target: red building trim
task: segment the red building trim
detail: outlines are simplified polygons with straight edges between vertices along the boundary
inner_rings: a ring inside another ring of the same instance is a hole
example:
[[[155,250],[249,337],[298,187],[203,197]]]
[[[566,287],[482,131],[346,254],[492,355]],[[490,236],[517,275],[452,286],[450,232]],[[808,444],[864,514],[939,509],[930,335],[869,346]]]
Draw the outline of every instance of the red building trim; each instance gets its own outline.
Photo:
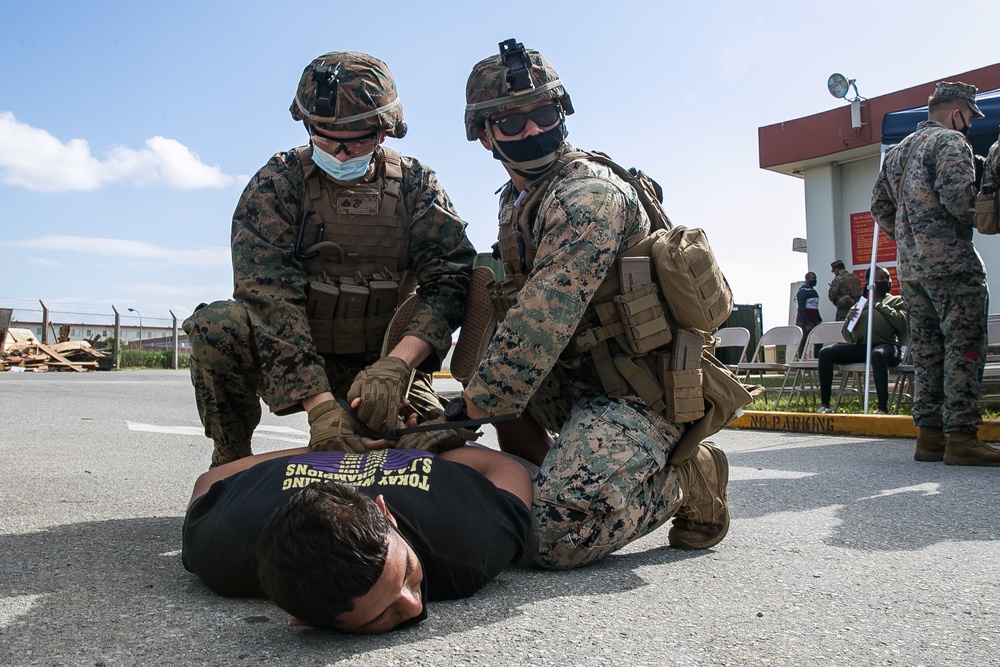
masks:
[[[768,169],[783,165],[832,155],[853,149],[880,143],[882,118],[886,113],[925,105],[938,80],[959,81],[977,86],[980,91],[1000,88],[1000,63],[943,78],[889,94],[862,100],[861,118],[864,126],[857,130],[852,129],[850,105],[846,103],[835,109],[809,116],[758,128],[759,163],[761,168]]]

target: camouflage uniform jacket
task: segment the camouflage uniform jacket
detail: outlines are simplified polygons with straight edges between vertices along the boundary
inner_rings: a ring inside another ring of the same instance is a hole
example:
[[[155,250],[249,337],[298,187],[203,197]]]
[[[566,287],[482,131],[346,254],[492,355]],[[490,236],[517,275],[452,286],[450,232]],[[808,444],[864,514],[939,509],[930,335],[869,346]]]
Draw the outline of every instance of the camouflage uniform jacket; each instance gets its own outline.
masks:
[[[846,271],[835,276],[831,282],[828,291],[828,297],[831,303],[835,305],[839,312],[848,309],[855,304],[862,293],[862,289],[859,277],[852,272]]]
[[[974,222],[975,171],[972,149],[962,134],[933,121],[922,121],[915,131],[887,153],[873,190],[871,212],[880,227],[897,242],[898,274],[900,281],[923,281],[963,273],[984,276],[985,272],[982,261],[972,242]],[[914,140],[923,135],[927,138],[917,147],[910,161],[902,192],[902,202],[896,202],[896,196],[904,161]]]
[[[579,323],[587,314],[591,300],[620,252],[633,246],[648,234],[649,220],[634,189],[615,175],[609,167],[582,158],[567,164],[551,183],[532,218],[530,239],[520,239],[521,243],[530,242],[535,251],[533,266],[526,266],[526,282],[495,334],[466,390],[466,397],[491,414],[520,413],[558,363],[572,381],[591,384],[595,395],[605,393],[594,371],[584,365],[590,361],[589,353],[573,362],[560,361],[560,356],[572,338]],[[510,184],[501,195],[501,225],[511,221],[517,193]]]
[[[998,150],[998,142],[994,142],[989,150],[984,167],[983,175],[980,192],[987,195],[996,193],[1000,188],[1000,150]]]
[[[308,276],[294,249],[306,199],[306,181],[295,151],[275,154],[247,185],[234,213],[232,229],[234,297],[245,305],[250,315],[265,382],[265,394],[273,411],[312,395],[330,390],[322,359],[314,347],[306,314]],[[450,348],[452,332],[459,326],[464,310],[466,288],[476,252],[466,236],[464,225],[432,169],[415,159],[402,156],[402,191],[410,232],[409,269],[415,272],[418,292],[425,301],[404,333],[424,339],[436,350],[420,369],[435,371]],[[381,150],[376,148],[375,160],[380,159]]]

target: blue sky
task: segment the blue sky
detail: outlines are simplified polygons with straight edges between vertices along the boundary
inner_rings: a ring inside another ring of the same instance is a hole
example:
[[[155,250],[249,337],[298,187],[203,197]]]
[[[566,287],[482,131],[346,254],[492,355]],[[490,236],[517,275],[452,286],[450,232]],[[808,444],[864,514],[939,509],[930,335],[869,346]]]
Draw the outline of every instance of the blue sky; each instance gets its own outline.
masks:
[[[139,310],[148,325],[168,325],[170,309],[182,319],[200,302],[226,298],[233,292],[228,240],[233,209],[248,178],[274,153],[305,143],[305,131],[287,113],[299,75],[311,58],[331,50],[364,50],[386,61],[396,78],[410,133],[387,144],[432,166],[468,225],[470,240],[483,252],[496,240],[496,189],[506,180],[503,170],[478,143],[466,143],[462,123],[465,81],[472,66],[510,36],[545,54],[559,71],[577,110],[568,120],[571,142],[580,148],[602,150],[626,166],[638,166],[662,183],[667,211],[674,223],[705,228],[739,303],[763,303],[765,327],[786,323],[789,284],[806,272],[806,255],[791,251],[791,238],[806,235],[802,181],[758,168],[757,127],[841,106],[826,90],[826,78],[835,71],[856,79],[861,96],[871,97],[994,63],[998,57],[994,38],[971,36],[975,26],[1000,26],[999,2],[985,0],[952,7],[930,2],[627,2],[478,3],[430,1],[368,4],[294,1],[53,2],[7,3],[0,13],[0,306],[13,306],[22,319],[38,318],[41,298],[62,322],[92,319],[73,314]]]

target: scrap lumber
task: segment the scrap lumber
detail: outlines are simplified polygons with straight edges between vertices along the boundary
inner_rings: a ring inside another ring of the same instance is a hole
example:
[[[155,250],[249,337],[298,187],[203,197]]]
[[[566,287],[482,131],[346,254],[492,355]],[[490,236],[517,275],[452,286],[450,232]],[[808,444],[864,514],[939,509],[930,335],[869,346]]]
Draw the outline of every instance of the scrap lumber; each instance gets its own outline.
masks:
[[[69,360],[49,345],[44,343],[38,343],[37,345],[38,349],[42,350],[60,364],[67,366],[77,372],[86,372],[85,368]]]

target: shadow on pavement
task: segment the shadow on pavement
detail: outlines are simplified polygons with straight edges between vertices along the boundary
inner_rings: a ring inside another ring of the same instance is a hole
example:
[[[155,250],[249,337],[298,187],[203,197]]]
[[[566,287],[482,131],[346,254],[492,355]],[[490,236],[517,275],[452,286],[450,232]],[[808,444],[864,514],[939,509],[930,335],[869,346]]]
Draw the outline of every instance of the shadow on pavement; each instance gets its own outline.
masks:
[[[919,463],[912,460],[913,446],[911,441],[838,440],[823,436],[819,441],[830,445],[734,452],[728,454],[731,466],[750,469],[743,477],[752,477],[729,482],[734,521],[780,513],[835,507],[840,522],[824,542],[832,546],[854,549],[885,551],[917,550],[944,541],[981,540],[990,541],[1000,539],[1000,524],[992,510],[1000,501],[999,469],[947,466],[942,463]]]
[[[180,558],[181,516],[89,522],[57,526],[44,531],[0,536],[0,664],[86,664],[91,665],[134,664],[213,665],[316,664],[465,631],[471,627],[492,625],[520,615],[527,604],[551,598],[619,594],[648,584],[632,570],[640,567],[682,560],[695,554],[663,548],[611,557],[593,566],[566,573],[511,567],[473,598],[431,604],[429,620],[413,628],[375,637],[363,637],[287,626],[288,615],[265,600],[230,599],[214,595],[193,575],[184,570]]]

